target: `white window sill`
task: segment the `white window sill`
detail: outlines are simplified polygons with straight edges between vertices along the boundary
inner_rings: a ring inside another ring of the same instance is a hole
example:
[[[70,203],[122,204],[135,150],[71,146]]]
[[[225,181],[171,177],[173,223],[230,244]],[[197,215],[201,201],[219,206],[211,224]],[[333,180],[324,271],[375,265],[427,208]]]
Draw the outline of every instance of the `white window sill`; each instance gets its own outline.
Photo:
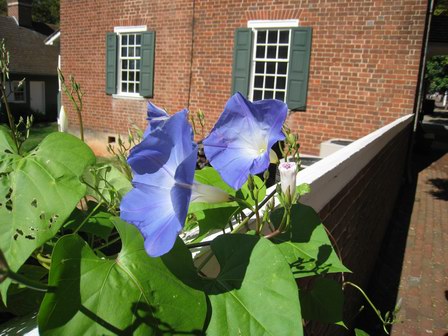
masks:
[[[135,100],[144,100],[146,99],[142,96],[135,96],[120,94],[114,94],[113,93],[112,98],[117,99]]]

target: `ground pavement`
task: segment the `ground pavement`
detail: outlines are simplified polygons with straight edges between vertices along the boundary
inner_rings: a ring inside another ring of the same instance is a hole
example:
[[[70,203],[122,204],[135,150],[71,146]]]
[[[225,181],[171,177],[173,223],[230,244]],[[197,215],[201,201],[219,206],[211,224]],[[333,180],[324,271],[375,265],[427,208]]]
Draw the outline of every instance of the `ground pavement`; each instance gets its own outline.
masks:
[[[392,336],[433,335],[441,336],[448,335],[448,180],[448,154],[446,150],[446,145],[437,142],[432,145],[431,151],[435,160],[418,172],[415,196],[410,220],[397,298],[402,300],[401,309],[398,316],[400,322],[392,327]],[[415,164],[421,164],[423,156],[417,156],[413,160],[421,160]]]

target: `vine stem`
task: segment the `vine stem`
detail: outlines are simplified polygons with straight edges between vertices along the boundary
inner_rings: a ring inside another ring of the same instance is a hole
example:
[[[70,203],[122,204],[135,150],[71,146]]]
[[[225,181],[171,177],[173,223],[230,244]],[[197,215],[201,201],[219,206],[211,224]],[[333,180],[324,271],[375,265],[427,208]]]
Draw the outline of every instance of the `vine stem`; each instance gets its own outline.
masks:
[[[9,278],[14,282],[25,286],[26,287],[34,290],[46,292],[50,287],[47,285],[27,278],[22,275],[19,274],[11,271],[12,270],[9,270],[2,274]]]
[[[351,282],[347,281],[343,283],[343,287],[345,287],[345,285],[349,285],[353,287],[359,291],[363,296],[369,304],[371,307],[373,309],[380,320],[382,322],[384,331],[389,335],[389,333],[386,329],[386,325],[388,324],[387,320],[386,322],[381,315],[381,312],[377,309],[373,303],[369,298],[362,288]]]
[[[81,223],[73,232],[73,233],[77,233],[82,227],[90,218],[94,213],[103,203],[101,200],[95,207]]]

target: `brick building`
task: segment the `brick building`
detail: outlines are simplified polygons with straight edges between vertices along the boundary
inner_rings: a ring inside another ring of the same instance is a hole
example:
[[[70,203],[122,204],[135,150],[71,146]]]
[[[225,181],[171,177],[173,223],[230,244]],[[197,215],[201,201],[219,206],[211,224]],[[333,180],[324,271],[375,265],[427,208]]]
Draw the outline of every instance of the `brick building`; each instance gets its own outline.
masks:
[[[427,0],[372,1],[313,0],[291,1],[237,1],[177,0],[173,1],[115,0],[61,0],[61,51],[62,69],[65,75],[73,74],[84,90],[84,121],[88,136],[104,145],[116,135],[125,132],[129,124],[133,122],[144,128],[145,123],[146,99],[150,98],[155,103],[173,113],[185,107],[194,112],[201,110],[206,114],[208,130],[213,125],[233,90],[240,90],[252,99],[273,96],[286,101],[292,110],[287,121],[292,130],[299,131],[303,153],[318,154],[320,143],[331,138],[356,139],[403,115],[413,112],[417,86],[427,8]],[[76,130],[76,115],[69,112],[71,127]],[[68,101],[64,96],[63,103],[70,110]]]

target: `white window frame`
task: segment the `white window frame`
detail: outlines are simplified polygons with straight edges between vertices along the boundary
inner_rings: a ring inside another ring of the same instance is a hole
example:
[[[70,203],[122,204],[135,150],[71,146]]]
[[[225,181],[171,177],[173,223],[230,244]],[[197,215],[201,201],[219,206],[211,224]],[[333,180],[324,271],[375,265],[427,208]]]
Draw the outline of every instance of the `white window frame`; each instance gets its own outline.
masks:
[[[111,96],[115,98],[138,99],[145,99],[138,92],[134,93],[122,92],[122,60],[121,56],[122,38],[121,40],[122,35],[143,33],[147,31],[147,25],[142,25],[140,26],[120,26],[114,27],[114,33],[116,33],[118,37],[117,50],[117,79],[116,77],[117,93]],[[141,53],[140,55],[140,65],[141,63]]]
[[[10,80],[12,81],[6,83],[6,93],[8,102],[13,103],[26,103],[27,99],[26,82],[27,81],[23,81],[22,85],[23,91],[23,100],[16,100],[15,97],[15,87],[18,86],[21,81],[17,80]]]
[[[252,53],[250,70],[249,93],[249,100],[253,102],[255,78],[255,67],[257,61],[271,62],[279,62],[280,58],[270,59],[262,59],[264,60],[257,59],[256,54],[258,31],[263,30],[289,30],[288,43],[288,54],[286,59],[281,59],[281,62],[287,63],[286,77],[285,82],[285,88],[281,90],[275,90],[277,77],[285,77],[280,75],[276,72],[273,76],[275,77],[274,81],[273,98],[275,98],[275,92],[280,91],[284,92],[284,103],[286,99],[288,87],[287,83],[289,68],[289,57],[291,45],[291,28],[298,27],[299,25],[299,20],[295,19],[290,19],[288,20],[252,20],[248,21],[247,27],[252,29],[253,33]],[[263,83],[263,91],[266,89]],[[264,74],[264,81],[266,77]]]

